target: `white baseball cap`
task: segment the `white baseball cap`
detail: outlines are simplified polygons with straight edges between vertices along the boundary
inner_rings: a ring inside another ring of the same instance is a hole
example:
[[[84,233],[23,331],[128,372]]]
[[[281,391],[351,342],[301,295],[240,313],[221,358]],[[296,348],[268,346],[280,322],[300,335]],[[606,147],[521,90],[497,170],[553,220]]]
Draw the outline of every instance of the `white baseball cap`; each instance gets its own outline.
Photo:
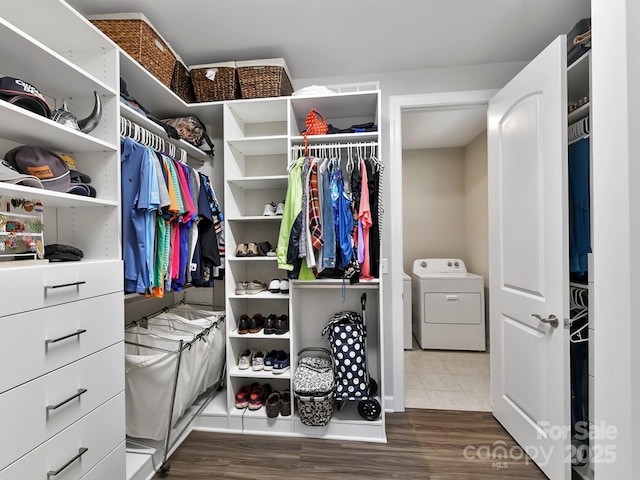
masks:
[[[0,182],[25,185],[42,189],[43,187],[41,180],[35,176],[23,174],[19,172],[7,162],[3,159],[0,159]]]

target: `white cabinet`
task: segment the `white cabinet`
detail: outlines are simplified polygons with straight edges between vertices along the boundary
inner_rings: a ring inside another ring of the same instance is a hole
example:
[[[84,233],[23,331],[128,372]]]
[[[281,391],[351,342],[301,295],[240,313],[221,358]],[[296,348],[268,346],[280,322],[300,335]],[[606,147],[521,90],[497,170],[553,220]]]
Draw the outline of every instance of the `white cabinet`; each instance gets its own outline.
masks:
[[[124,394],[122,266],[120,245],[118,103],[117,49],[63,1],[31,0],[4,8],[0,22],[0,52],[3,74],[32,84],[43,93],[53,108],[60,108],[63,100],[77,117],[84,117],[92,110],[94,90],[101,98],[102,116],[97,128],[86,134],[69,128],[7,102],[0,102],[0,157],[16,146],[29,144],[72,156],[79,170],[91,177],[97,196],[92,198],[0,182],[0,194],[3,198],[26,199],[43,205],[44,243],[72,245],[83,251],[83,260],[63,264],[2,262],[0,273],[3,300],[0,306],[0,324],[9,348],[3,349],[3,366],[16,365],[4,369],[0,385],[3,430],[14,432],[3,437],[0,460],[0,478],[47,478],[60,469],[60,478],[79,478],[100,464],[100,471],[115,473],[124,471]]]
[[[346,310],[360,311],[360,297],[363,292],[367,292],[368,367],[381,392],[383,383],[381,283],[380,279],[363,280],[353,285],[339,278],[320,278],[313,280],[291,280],[289,293],[275,293],[265,292],[253,295],[236,292],[236,284],[258,280],[268,286],[271,280],[287,278],[287,271],[279,269],[275,256],[236,256],[237,245],[268,241],[275,250],[277,246],[282,216],[263,215],[265,204],[283,202],[287,193],[289,165],[296,161],[298,153],[303,153],[305,119],[311,108],[320,111],[331,125],[343,129],[366,123],[379,125],[380,95],[378,91],[317,97],[297,97],[228,101],[223,105],[226,239],[226,305],[228,328],[227,354],[228,374],[227,402],[229,414],[229,430],[250,433],[299,435],[372,441],[385,441],[384,412],[373,422],[359,417],[355,402],[346,402],[344,409],[336,410],[327,427],[310,427],[303,425],[298,416],[292,395],[292,416],[268,418],[264,408],[252,411],[235,407],[235,395],[242,386],[268,383],[273,390],[294,390],[292,383],[299,349],[310,346],[329,346],[321,337],[322,329],[334,313]],[[368,148],[379,147],[379,133],[375,127],[363,132],[336,133],[307,137],[311,152],[319,153],[321,146],[333,146],[344,159],[341,168],[347,168],[347,144],[356,149],[358,142],[365,142]],[[238,368],[239,355],[247,349],[265,351],[282,350],[290,354],[290,369],[282,374]],[[238,326],[242,315],[288,315],[289,331],[283,335],[239,333]]]

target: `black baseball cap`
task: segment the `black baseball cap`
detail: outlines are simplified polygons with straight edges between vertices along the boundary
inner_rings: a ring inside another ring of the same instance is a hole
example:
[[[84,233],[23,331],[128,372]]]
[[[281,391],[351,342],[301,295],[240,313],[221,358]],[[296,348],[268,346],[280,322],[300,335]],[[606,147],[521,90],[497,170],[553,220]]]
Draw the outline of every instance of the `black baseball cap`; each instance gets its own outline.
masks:
[[[0,80],[0,99],[16,105],[35,113],[49,118],[51,113],[51,107],[41,93],[32,85],[20,79],[9,77],[2,77]]]

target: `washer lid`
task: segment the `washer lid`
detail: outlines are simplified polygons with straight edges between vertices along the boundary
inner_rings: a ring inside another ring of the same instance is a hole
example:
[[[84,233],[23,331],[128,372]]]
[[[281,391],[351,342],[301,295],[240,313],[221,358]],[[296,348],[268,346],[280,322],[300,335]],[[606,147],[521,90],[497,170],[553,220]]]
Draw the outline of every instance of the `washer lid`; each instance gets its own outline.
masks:
[[[463,260],[450,258],[429,258],[425,259],[418,259],[414,260],[412,272],[417,275],[432,273],[459,274],[463,274],[467,273],[467,270]]]

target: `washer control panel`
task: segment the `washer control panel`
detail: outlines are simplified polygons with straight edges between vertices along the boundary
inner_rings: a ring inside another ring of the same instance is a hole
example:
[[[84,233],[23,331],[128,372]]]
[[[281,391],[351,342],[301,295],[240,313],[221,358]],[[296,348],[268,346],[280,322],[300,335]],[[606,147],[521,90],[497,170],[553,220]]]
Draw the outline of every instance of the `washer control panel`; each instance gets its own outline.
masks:
[[[431,258],[427,259],[416,259],[413,264],[413,272],[416,273],[424,272],[437,273],[467,273],[467,270],[464,261],[460,259],[436,258]]]

